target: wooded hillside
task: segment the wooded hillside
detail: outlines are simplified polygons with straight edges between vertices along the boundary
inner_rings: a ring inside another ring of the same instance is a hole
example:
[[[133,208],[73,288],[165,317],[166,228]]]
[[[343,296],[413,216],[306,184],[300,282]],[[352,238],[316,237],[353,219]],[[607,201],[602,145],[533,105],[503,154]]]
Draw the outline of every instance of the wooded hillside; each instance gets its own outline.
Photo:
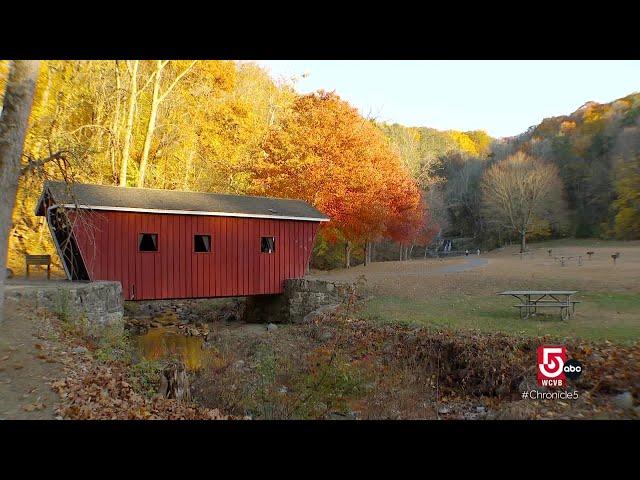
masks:
[[[606,104],[588,102],[568,116],[553,117],[547,119],[515,139],[513,147],[522,149],[540,157],[547,158],[558,166],[565,187],[571,218],[571,233],[579,237],[596,236],[627,238],[639,238],[640,212],[638,201],[638,190],[629,187],[633,182],[638,183],[638,154],[640,150],[640,94],[636,93]],[[632,211],[635,204],[635,216]]]
[[[640,239],[640,94],[633,94],[606,104],[588,102],[570,115],[547,118],[519,136],[494,140],[482,132],[440,132],[429,129],[408,128],[396,125],[382,127],[414,176],[426,188],[430,184],[430,198],[438,197],[432,208],[448,236],[473,238],[476,244],[492,247],[517,237],[517,233],[489,213],[480,187],[482,178],[491,166],[520,151],[556,167],[561,180],[562,198],[561,205],[552,205],[554,213],[543,218],[536,218],[528,230],[530,238],[565,236]]]

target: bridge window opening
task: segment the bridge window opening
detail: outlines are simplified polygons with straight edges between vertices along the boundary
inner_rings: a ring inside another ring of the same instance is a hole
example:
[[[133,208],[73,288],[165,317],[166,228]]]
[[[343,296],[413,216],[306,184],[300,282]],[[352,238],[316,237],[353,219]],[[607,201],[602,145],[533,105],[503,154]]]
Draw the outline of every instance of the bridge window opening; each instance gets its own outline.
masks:
[[[139,252],[158,252],[158,234],[146,233],[140,233],[139,236]]]
[[[206,253],[211,252],[211,235],[194,235],[194,252],[199,253]]]
[[[275,237],[261,237],[261,253],[269,253],[267,254],[275,253]]]

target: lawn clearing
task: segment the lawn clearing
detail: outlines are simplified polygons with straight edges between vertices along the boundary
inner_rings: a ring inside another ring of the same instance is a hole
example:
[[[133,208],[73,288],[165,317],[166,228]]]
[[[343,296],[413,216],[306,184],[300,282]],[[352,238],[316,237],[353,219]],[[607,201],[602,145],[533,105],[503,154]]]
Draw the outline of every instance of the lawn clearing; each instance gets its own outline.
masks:
[[[578,305],[576,315],[567,321],[561,321],[558,313],[548,313],[523,320],[518,317],[517,309],[512,307],[513,301],[507,298],[472,295],[462,297],[455,295],[439,296],[435,298],[419,300],[395,296],[377,296],[366,301],[359,316],[378,322],[395,322],[438,329],[473,329],[485,332],[500,332],[519,335],[538,336],[549,335],[560,338],[569,337],[630,343],[640,338],[640,296],[633,294],[586,294],[579,296],[583,303]]]
[[[521,258],[515,246],[480,256],[489,260],[488,264],[453,273],[446,273],[447,266],[463,264],[476,256],[462,258],[417,260],[406,262],[385,262],[325,273],[318,273],[316,277],[347,281],[363,276],[372,295],[364,304],[360,316],[379,322],[412,324],[440,329],[471,329],[489,332],[501,332],[531,336],[551,335],[560,339],[568,337],[629,343],[640,339],[640,242],[613,242],[583,239],[575,241],[566,239],[529,245],[530,253]],[[523,321],[519,316],[515,299],[496,296],[497,292],[514,289],[567,290],[579,290],[575,298],[583,303],[577,304],[575,316],[562,322],[558,312],[550,312]],[[564,267],[556,257],[576,257],[582,255],[582,266],[576,259],[566,260]],[[615,265],[609,256],[619,251],[621,255]],[[594,251],[591,261],[587,258],[586,251]]]

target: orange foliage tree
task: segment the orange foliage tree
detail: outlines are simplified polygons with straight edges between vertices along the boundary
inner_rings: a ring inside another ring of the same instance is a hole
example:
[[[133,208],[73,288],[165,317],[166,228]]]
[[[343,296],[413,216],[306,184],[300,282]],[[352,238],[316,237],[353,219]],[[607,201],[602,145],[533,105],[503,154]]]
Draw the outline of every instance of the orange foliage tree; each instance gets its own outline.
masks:
[[[409,258],[414,244],[428,245],[433,239],[437,231],[437,226],[432,223],[430,214],[426,202],[420,193],[413,191],[416,187],[405,180],[404,185],[398,185],[399,189],[392,195],[391,213],[386,225],[385,237],[392,239],[400,244],[400,260]],[[411,192],[407,196],[404,192]]]
[[[344,241],[347,267],[352,246],[385,237],[404,238],[418,228],[425,217],[419,188],[402,165],[400,159],[390,148],[386,139],[373,123],[361,117],[356,110],[333,93],[318,92],[298,97],[287,115],[267,133],[263,146],[263,156],[252,166],[252,193],[274,196],[305,199],[330,217],[331,221],[323,227],[323,234],[331,243]]]

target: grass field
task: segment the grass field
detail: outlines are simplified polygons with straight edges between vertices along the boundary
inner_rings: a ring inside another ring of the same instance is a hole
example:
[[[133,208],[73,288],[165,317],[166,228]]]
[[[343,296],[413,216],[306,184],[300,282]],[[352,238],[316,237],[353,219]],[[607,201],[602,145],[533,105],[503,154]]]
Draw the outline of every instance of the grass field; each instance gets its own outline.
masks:
[[[466,271],[447,273],[441,271],[452,265],[465,265],[470,261],[466,258],[414,260],[409,262],[384,262],[324,273],[316,273],[317,277],[348,281],[363,276],[372,295],[364,305],[359,315],[377,322],[397,322],[435,328],[473,329],[514,334],[592,339],[628,343],[640,339],[640,242],[626,242],[564,239],[530,245],[530,254],[520,258],[515,245],[480,256],[488,260],[487,265],[472,267]],[[513,298],[496,296],[497,292],[513,289],[545,289],[578,290],[576,315],[567,321],[561,321],[558,313],[549,313],[524,320],[520,320]],[[555,257],[583,255],[582,265],[578,265],[577,259],[566,260],[563,267]],[[621,255],[615,265],[609,255],[619,251]],[[591,260],[587,258],[586,251],[595,252]]]

